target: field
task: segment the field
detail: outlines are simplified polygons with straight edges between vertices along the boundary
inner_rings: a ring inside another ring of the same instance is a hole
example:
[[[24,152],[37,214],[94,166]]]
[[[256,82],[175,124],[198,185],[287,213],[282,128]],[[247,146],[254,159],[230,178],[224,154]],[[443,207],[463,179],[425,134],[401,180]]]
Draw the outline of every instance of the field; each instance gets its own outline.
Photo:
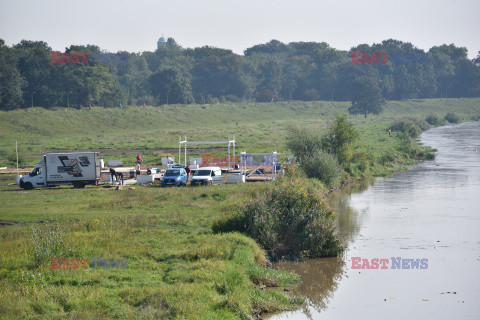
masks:
[[[303,302],[268,287],[290,287],[298,281],[297,275],[270,268],[264,252],[252,239],[238,233],[214,235],[211,230],[212,222],[222,215],[235,212],[253,191],[263,189],[264,183],[191,188],[159,189],[158,185],[126,187],[122,190],[97,186],[75,189],[68,187],[24,191],[14,184],[13,176],[0,175],[0,318],[85,319],[117,318],[122,319],[246,319],[261,313],[298,307]],[[133,105],[122,109],[67,110],[62,108],[51,110],[37,108],[0,113],[0,166],[13,166],[15,139],[18,139],[23,165],[34,165],[44,152],[59,150],[99,150],[104,159],[122,158],[126,164],[133,164],[137,150],[143,153],[145,163],[153,165],[159,162],[161,153],[176,153],[179,136],[186,136],[191,140],[220,140],[235,136],[238,150],[250,152],[286,152],[284,142],[287,125],[293,124],[323,131],[337,114],[345,114],[349,104],[340,102],[284,102],[272,104],[245,104],[170,106],[140,108]],[[388,137],[388,129],[395,118],[414,116],[420,119],[433,112],[442,117],[449,111],[454,112],[464,121],[480,117],[480,99],[389,101],[383,114],[366,118],[349,116],[362,135],[360,149],[377,162],[369,171],[370,175],[384,175],[407,167],[416,161],[402,150],[403,141],[396,132]],[[74,268],[73,259],[90,259],[95,257],[106,259],[127,259],[128,268],[92,269]],[[68,261],[60,261],[66,269],[51,269],[54,256]],[[208,152],[225,155],[226,149],[215,149]],[[380,162],[389,155],[389,162]]]
[[[285,152],[284,139],[286,126],[291,124],[318,130],[324,130],[336,114],[347,113],[349,102],[294,102],[199,105],[175,105],[155,107],[148,106],[144,109],[137,106],[129,106],[122,109],[86,108],[79,110],[74,109],[56,108],[49,110],[34,108],[6,112],[0,110],[0,166],[14,166],[15,141],[17,138],[23,164],[34,165],[45,152],[59,150],[99,150],[104,159],[117,159],[121,157],[127,164],[133,164],[137,150],[142,152],[146,163],[155,164],[160,162],[160,153],[178,154],[178,138],[186,136],[190,141],[223,140],[235,136],[237,143],[237,149],[249,152]],[[449,111],[454,111],[464,120],[480,116],[480,99],[438,99],[398,101],[388,102],[383,113],[379,116],[369,116],[366,120],[361,116],[349,117],[361,130],[365,144],[380,151],[386,147],[378,140],[383,138],[394,118],[413,116],[424,119],[427,114],[434,113],[442,117]],[[207,146],[199,146],[195,153],[203,153]],[[226,154],[226,149],[222,148],[214,151]]]

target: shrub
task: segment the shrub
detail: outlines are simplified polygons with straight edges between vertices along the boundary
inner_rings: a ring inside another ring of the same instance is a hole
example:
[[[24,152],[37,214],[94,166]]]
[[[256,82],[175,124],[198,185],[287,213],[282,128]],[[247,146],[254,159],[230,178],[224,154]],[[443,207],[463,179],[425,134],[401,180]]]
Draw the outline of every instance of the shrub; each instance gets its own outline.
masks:
[[[431,125],[435,126],[439,126],[443,124],[443,119],[439,118],[438,115],[434,114],[429,114],[425,119],[425,121]]]
[[[392,131],[400,131],[400,132],[408,134],[411,138],[415,138],[419,136],[421,134],[422,130],[418,125],[411,120],[409,119],[396,119],[392,125],[391,128]]]
[[[360,139],[360,135],[352,123],[348,121],[346,115],[342,115],[336,117],[336,118],[330,127],[326,135],[322,140],[322,147],[330,153],[334,154],[338,157],[338,161],[342,164],[347,165],[350,161],[353,155],[353,149]]]
[[[216,233],[221,232],[238,231],[249,235],[261,244],[272,260],[314,258],[337,255],[343,250],[334,228],[335,215],[327,206],[323,200],[322,193],[308,185],[308,181],[303,179],[279,179],[264,189],[253,194],[251,200],[242,207],[236,214],[222,218],[214,222],[212,229]]]
[[[450,123],[458,123],[460,119],[459,118],[457,115],[452,112],[448,112],[445,116],[444,119]]]
[[[337,159],[334,155],[328,153],[322,150],[317,150],[313,155],[303,158],[300,163],[301,168],[303,169],[307,177],[319,179],[321,181],[327,186],[336,186],[340,180],[342,172],[342,169]]]
[[[409,117],[411,118],[406,118],[414,123],[423,131],[427,130],[431,127],[430,126],[425,120],[423,120],[413,117]]]
[[[292,151],[295,156],[300,159],[306,156],[309,156],[313,154],[318,150],[321,149],[322,144],[322,140],[321,136],[317,133],[303,128],[299,128],[295,126],[289,126],[287,129],[286,145],[288,149]]]

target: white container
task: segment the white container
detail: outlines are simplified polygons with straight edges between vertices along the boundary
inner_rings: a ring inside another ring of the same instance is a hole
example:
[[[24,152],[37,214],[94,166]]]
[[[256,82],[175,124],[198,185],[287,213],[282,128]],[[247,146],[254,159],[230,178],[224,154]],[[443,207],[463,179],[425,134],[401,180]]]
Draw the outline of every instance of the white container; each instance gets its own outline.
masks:
[[[137,177],[137,183],[140,184],[150,183],[154,182],[154,175],[140,175],[138,176]]]
[[[237,174],[233,175],[228,175],[227,178],[227,183],[244,183],[245,181],[245,176],[242,174]]]

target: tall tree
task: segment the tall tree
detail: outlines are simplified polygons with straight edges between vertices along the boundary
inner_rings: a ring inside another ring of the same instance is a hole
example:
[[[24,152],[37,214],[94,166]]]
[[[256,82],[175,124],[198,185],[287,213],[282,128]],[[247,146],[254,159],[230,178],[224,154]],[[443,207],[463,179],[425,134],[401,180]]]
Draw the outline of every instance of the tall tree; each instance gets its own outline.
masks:
[[[181,73],[177,68],[170,67],[168,68],[162,69],[150,76],[149,80],[149,84],[153,94],[156,97],[159,104],[172,103],[176,103],[185,104],[194,102],[191,90],[190,82],[187,76]]]
[[[22,88],[25,84],[16,66],[16,59],[13,52],[5,43],[3,39],[0,39],[0,110],[9,110],[14,109],[22,105]]]
[[[352,106],[348,109],[351,114],[364,114],[365,118],[367,117],[367,114],[378,114],[383,111],[383,107],[384,101],[379,87],[377,83],[374,79],[366,77],[358,77],[353,83],[352,90],[352,99],[351,97]]]

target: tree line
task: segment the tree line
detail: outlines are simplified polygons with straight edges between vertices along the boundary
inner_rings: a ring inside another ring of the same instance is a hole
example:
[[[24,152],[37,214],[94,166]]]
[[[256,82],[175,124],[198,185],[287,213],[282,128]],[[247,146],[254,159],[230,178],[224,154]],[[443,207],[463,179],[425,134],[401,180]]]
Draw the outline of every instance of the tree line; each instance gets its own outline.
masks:
[[[480,52],[476,59],[468,60],[467,49],[450,44],[432,47],[426,52],[409,43],[391,39],[373,45],[363,44],[354,47],[349,51],[336,50],[324,42],[292,42],[287,44],[276,40],[253,46],[245,50],[243,55],[236,54],[230,50],[212,47],[183,48],[170,37],[166,45],[153,52],[131,53],[127,52],[107,53],[95,45],[78,46],[73,44],[62,53],[56,52],[45,42],[24,40],[10,47],[0,38],[0,110],[6,110],[39,106],[48,108],[53,106],[76,107],[95,105],[106,107],[116,107],[128,104],[149,105],[253,101],[264,102],[283,100],[329,100],[342,101],[360,99],[367,101],[367,97],[360,97],[365,89],[373,87],[377,99],[396,100],[416,98],[463,97],[480,97]],[[385,52],[389,54],[388,62],[378,60],[378,54],[385,60]],[[354,106],[353,112],[364,113],[358,106]],[[80,63],[69,63],[71,58]],[[363,59],[359,52],[365,55]]]

